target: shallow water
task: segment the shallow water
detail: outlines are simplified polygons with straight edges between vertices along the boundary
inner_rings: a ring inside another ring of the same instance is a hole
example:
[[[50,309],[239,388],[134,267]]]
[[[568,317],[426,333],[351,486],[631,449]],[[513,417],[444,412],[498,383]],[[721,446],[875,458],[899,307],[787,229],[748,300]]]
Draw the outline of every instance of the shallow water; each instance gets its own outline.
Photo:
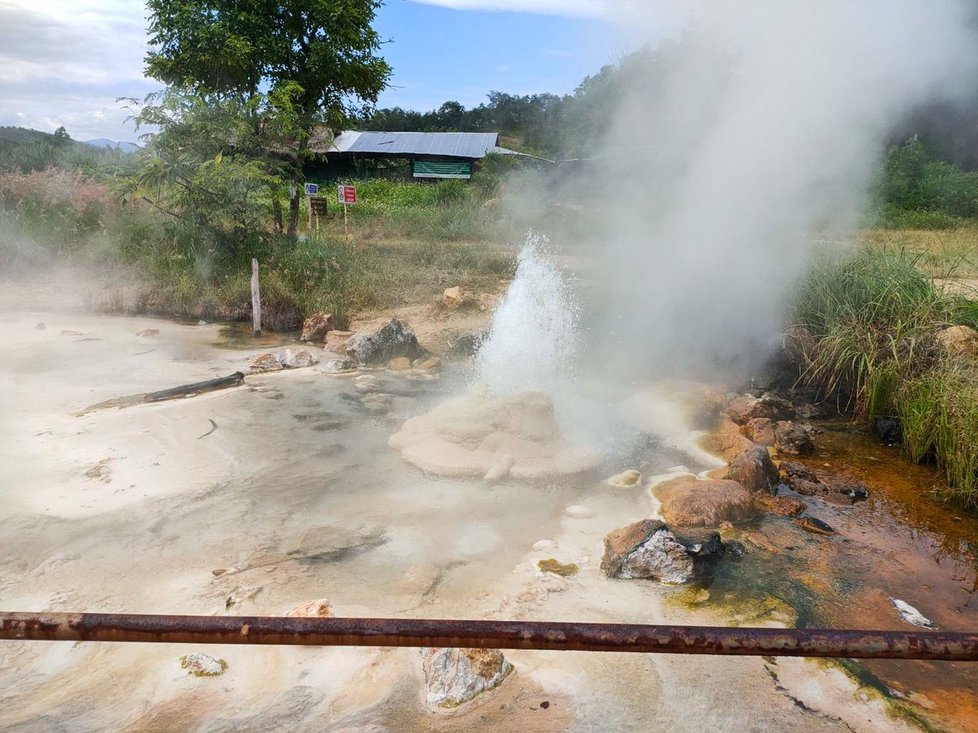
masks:
[[[406,418],[425,411],[458,387],[451,369],[441,382],[413,383],[379,372],[393,394],[388,412],[363,402],[352,378],[323,376],[316,368],[249,377],[244,387],[186,400],[75,415],[81,408],[103,400],[210,378],[240,369],[249,353],[223,344],[218,328],[133,319],[20,313],[0,316],[0,389],[6,404],[0,426],[0,531],[7,560],[0,569],[0,599],[5,609],[212,614],[281,614],[307,600],[329,597],[337,615],[508,618],[642,622],[730,623],[733,601],[743,623],[776,623],[784,616],[771,597],[792,601],[803,618],[861,625],[863,618],[844,611],[847,598],[884,627],[883,604],[865,605],[869,576],[951,629],[952,603],[933,609],[912,583],[895,584],[900,572],[878,569],[881,557],[914,573],[950,535],[920,527],[905,541],[877,537],[895,525],[897,503],[875,489],[872,502],[856,509],[880,525],[846,524],[847,509],[826,517],[844,537],[827,541],[799,535],[792,541],[804,550],[770,557],[758,552],[720,566],[705,601],[683,602],[691,591],[642,582],[609,581],[598,570],[604,534],[650,513],[652,504],[644,488],[614,489],[601,482],[609,474],[640,465],[648,476],[683,462],[696,471],[707,466],[676,441],[639,433],[622,438],[598,474],[540,483],[460,481],[429,477],[404,465],[386,441]],[[420,661],[416,650],[257,648],[7,642],[0,645],[0,727],[12,730],[570,730],[906,730],[871,687],[860,687],[835,668],[797,660],[723,659],[613,654],[508,652],[517,670],[500,689],[453,713],[429,711],[423,703]],[[228,660],[228,672],[213,679],[187,676],[178,657],[195,650]],[[550,557],[580,565],[581,573],[567,580],[538,573],[534,562]],[[817,581],[827,564],[861,591],[849,596]],[[573,519],[563,509],[574,504],[588,507],[594,516]],[[953,576],[957,560],[941,560],[937,577]],[[861,565],[834,551],[849,540]],[[556,550],[533,551],[540,539],[554,540]],[[158,337],[135,336],[146,325],[160,329]],[[799,569],[800,583],[780,570],[786,564]],[[926,691],[928,700],[944,706],[948,700]]]

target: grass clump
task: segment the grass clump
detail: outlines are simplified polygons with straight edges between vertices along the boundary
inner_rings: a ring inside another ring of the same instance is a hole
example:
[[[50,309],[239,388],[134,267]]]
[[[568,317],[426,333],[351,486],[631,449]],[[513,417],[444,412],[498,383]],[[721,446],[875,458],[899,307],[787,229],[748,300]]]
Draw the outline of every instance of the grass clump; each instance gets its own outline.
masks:
[[[922,255],[902,249],[867,247],[848,259],[827,258],[817,264],[803,286],[796,307],[796,321],[814,337],[801,359],[801,381],[818,390],[824,398],[834,398],[865,421],[881,416],[898,418],[903,428],[904,448],[911,461],[934,461],[945,473],[954,497],[973,508],[978,506],[978,370],[971,360],[943,349],[937,335],[951,325],[978,325],[978,309],[973,301],[943,291],[921,272]]]

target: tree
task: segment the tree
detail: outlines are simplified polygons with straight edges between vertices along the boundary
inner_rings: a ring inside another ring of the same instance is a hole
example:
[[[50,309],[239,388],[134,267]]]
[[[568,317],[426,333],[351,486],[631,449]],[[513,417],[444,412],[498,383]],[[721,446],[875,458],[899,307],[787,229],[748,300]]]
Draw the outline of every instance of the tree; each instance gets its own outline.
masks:
[[[67,145],[71,139],[65,127],[60,125],[53,134],[53,141],[55,145],[61,147]]]
[[[146,74],[210,103],[233,102],[246,108],[257,100],[266,113],[252,117],[255,123],[268,124],[281,143],[275,153],[286,162],[286,177],[290,184],[288,230],[290,237],[296,234],[303,177],[302,167],[309,154],[309,140],[319,128],[340,129],[373,105],[390,78],[390,66],[377,55],[381,41],[371,25],[382,0],[148,0],[151,51],[146,56]]]

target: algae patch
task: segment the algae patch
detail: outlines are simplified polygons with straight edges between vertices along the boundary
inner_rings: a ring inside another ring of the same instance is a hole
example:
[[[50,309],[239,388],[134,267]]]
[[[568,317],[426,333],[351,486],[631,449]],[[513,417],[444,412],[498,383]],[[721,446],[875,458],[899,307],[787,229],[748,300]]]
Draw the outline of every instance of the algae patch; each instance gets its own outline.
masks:
[[[553,558],[538,560],[537,565],[542,572],[552,573],[564,577],[570,577],[576,575],[579,571],[579,566],[574,563],[570,563],[564,564]]]

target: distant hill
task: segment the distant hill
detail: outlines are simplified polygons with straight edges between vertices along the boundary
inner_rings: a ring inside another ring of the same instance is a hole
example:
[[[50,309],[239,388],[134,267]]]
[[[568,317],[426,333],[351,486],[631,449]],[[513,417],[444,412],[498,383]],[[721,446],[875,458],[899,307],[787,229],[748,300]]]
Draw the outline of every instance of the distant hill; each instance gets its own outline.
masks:
[[[48,142],[53,141],[54,135],[29,128],[10,126],[0,126],[0,140],[15,144],[26,144],[36,142]]]
[[[136,144],[128,142],[115,141],[105,138],[98,138],[96,139],[82,141],[87,145],[98,148],[115,149],[125,153],[132,153],[140,150],[140,146]]]

